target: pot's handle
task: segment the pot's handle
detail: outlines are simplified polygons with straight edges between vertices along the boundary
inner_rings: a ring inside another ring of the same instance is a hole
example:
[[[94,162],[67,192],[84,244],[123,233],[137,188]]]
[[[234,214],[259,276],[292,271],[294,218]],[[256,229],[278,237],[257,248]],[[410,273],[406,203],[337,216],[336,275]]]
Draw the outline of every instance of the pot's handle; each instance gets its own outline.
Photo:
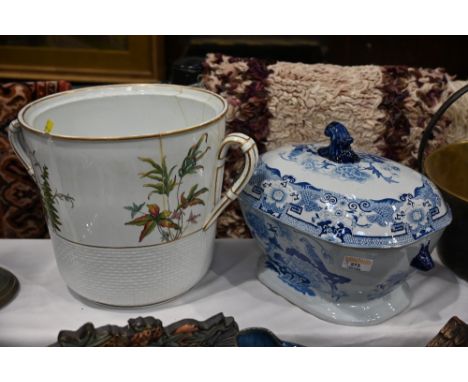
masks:
[[[437,123],[442,116],[449,107],[463,95],[468,92],[468,85],[465,85],[457,91],[450,96],[442,105],[433,116],[430,121],[428,125],[423,133],[419,147],[418,154],[418,168],[419,172],[423,173],[424,157],[424,152],[426,148],[427,143],[432,134],[434,128]]]
[[[218,163],[216,171],[215,185],[219,184],[223,177],[223,172],[226,155],[228,150],[231,145],[239,145],[244,155],[245,161],[243,170],[241,174],[234,184],[229,188],[219,201],[215,205],[213,209],[205,221],[203,228],[205,231],[215,222],[218,217],[227,206],[238,197],[240,193],[247,183],[252,175],[256,166],[258,159],[258,151],[254,140],[246,135],[241,133],[232,133],[225,137],[220,146],[218,153]],[[215,195],[218,191],[216,185],[215,187]]]
[[[24,139],[23,134],[21,130],[19,121],[15,118],[10,124],[8,128],[8,135],[10,143],[15,153],[20,160],[23,165],[26,169],[29,175],[35,180],[34,171],[32,163],[25,149],[26,145]]]

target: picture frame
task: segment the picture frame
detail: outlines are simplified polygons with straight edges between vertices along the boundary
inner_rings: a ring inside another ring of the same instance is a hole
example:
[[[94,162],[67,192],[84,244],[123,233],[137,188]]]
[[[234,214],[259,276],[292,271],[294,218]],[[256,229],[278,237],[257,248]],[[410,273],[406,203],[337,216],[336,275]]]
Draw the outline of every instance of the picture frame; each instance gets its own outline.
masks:
[[[164,79],[165,72],[164,63],[163,36],[119,36],[0,36],[0,78],[4,79],[27,80],[64,80],[88,83],[120,83],[159,82]]]

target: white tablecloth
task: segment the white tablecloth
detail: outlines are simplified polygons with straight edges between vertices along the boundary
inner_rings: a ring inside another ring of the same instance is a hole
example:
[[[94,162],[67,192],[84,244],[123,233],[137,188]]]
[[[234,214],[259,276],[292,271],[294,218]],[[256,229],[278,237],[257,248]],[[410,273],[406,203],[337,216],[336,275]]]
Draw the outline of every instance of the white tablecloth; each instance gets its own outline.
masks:
[[[214,259],[210,270],[203,280],[188,293],[168,303],[141,309],[110,309],[84,302],[72,295],[58,273],[50,240],[0,240],[0,266],[11,270],[20,279],[21,289],[15,300],[0,310],[0,346],[43,346],[55,342],[59,329],[76,329],[86,322],[92,322],[96,327],[107,324],[125,325],[128,319],[140,316],[153,316],[162,320],[165,325],[186,318],[204,320],[219,312],[234,317],[241,329],[252,327],[266,327],[282,339],[310,346],[424,346],[452,316],[456,315],[466,322],[468,318],[468,283],[458,278],[438,262],[436,268],[427,273],[416,272],[409,281],[413,296],[412,303],[406,311],[382,324],[368,327],[357,327],[343,326],[325,322],[303,311],[271,291],[256,279],[256,266],[260,251],[253,240],[217,240]]]

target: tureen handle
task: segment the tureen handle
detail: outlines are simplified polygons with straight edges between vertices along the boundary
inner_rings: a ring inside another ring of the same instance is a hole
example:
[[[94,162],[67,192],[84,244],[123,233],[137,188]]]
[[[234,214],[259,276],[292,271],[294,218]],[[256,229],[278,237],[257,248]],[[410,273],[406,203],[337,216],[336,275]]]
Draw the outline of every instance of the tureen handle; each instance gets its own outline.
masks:
[[[317,153],[321,156],[338,163],[354,163],[359,162],[360,158],[352,149],[351,146],[353,139],[344,125],[338,122],[331,122],[324,130],[325,135],[329,137],[331,142],[329,146],[319,148]]]
[[[227,152],[230,146],[235,145],[239,145],[244,155],[245,160],[243,170],[241,174],[234,184],[227,190],[222,198],[217,202],[205,221],[203,228],[205,231],[215,222],[217,218],[228,205],[237,198],[251,177],[258,161],[258,151],[254,140],[246,135],[241,133],[232,133],[225,137],[220,146],[218,153],[218,164],[215,179],[215,195],[219,194],[221,190],[225,161]]]
[[[23,165],[26,169],[29,175],[35,180],[33,166],[31,161],[29,157],[26,152],[25,147],[26,146],[20,126],[21,126],[18,120],[13,120],[10,124],[8,128],[8,137],[14,152],[20,160]]]
[[[420,250],[417,255],[413,258],[410,264],[413,267],[419,270],[424,271],[428,271],[432,269],[435,265],[430,253],[429,249],[430,241],[426,244],[421,244]]]

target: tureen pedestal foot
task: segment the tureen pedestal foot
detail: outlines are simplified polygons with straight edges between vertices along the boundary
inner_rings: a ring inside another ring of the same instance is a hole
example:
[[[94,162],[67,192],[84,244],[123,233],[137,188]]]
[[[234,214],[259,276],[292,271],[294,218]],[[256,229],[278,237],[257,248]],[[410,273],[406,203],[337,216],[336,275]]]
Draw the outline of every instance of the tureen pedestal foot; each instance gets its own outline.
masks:
[[[273,291],[285,298],[302,309],[323,320],[338,324],[358,326],[365,326],[378,324],[383,322],[398,314],[408,307],[410,303],[410,299],[409,288],[406,282],[401,283],[399,286],[389,293],[381,297],[368,301],[350,302],[349,300],[345,302],[335,302],[324,298],[319,295],[311,296],[303,293],[290,286],[279,278],[277,273],[264,265],[266,257],[264,255],[259,262],[258,277],[260,281]]]

